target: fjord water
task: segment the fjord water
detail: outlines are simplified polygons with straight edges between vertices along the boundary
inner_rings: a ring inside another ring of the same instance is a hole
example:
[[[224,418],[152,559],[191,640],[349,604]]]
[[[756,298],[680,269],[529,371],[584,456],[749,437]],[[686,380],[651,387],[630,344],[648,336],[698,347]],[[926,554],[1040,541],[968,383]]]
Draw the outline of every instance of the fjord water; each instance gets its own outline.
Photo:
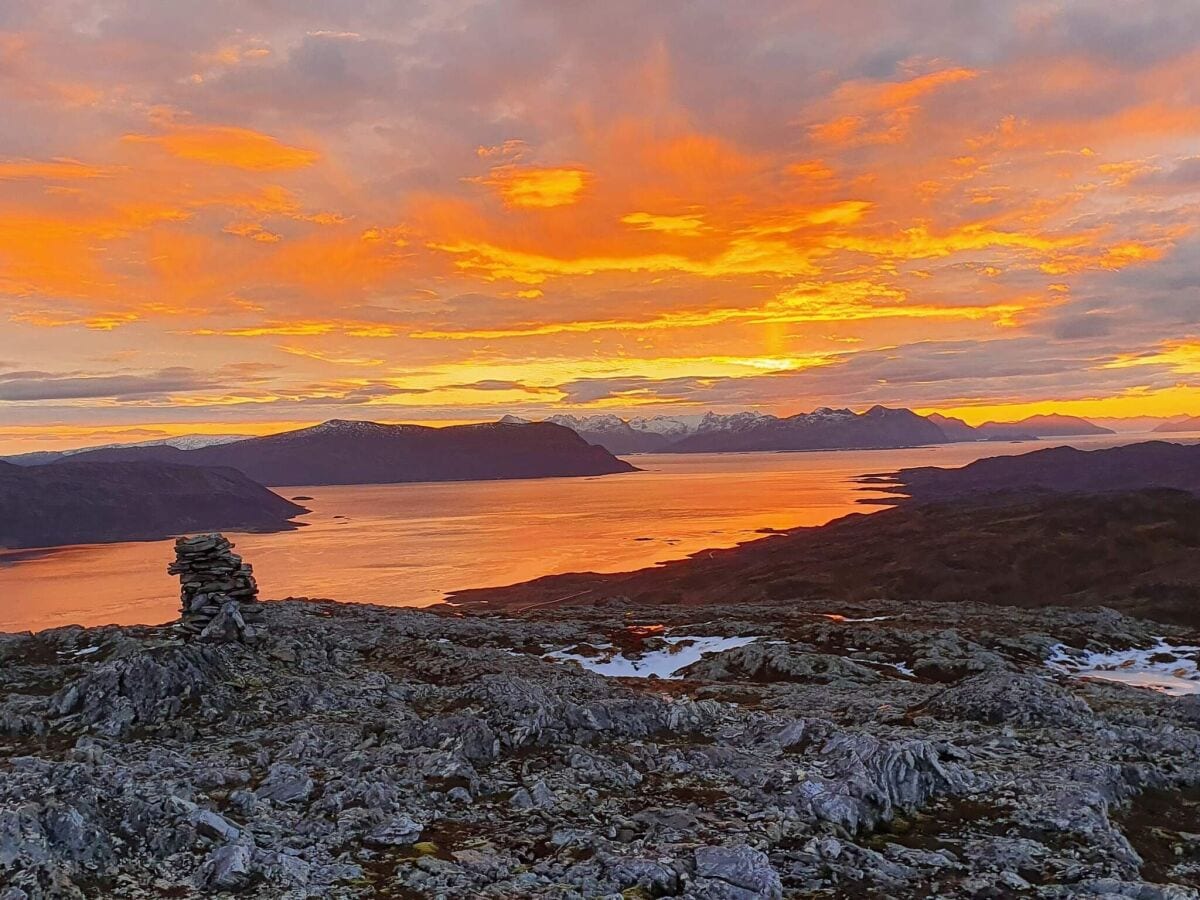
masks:
[[[507,584],[567,571],[619,572],[683,557],[707,548],[727,547],[759,537],[762,529],[820,525],[848,513],[870,513],[880,508],[858,502],[884,496],[853,481],[860,475],[923,465],[960,466],[980,457],[1025,452],[1054,444],[958,444],[900,450],[629,456],[643,472],[599,477],[455,483],[278,488],[283,497],[308,496],[304,528],[286,533],[232,535],[239,551],[254,567],[264,599],[300,596],[418,607],[439,602],[451,590]],[[165,571],[174,554],[171,540],[58,548],[50,551],[0,551],[0,631],[35,630],[62,625],[159,623],[175,618],[179,586]],[[1143,434],[1054,441],[1088,449],[1147,439]]]

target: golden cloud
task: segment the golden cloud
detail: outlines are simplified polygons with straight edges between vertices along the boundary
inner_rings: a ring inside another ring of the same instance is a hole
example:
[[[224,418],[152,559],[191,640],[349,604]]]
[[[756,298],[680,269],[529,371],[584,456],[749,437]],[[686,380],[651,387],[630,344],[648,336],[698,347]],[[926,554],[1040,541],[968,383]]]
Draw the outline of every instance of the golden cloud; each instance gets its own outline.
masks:
[[[673,236],[692,237],[700,236],[705,229],[704,217],[699,214],[659,215],[643,212],[633,212],[622,217],[621,222],[642,230],[658,232]]]
[[[1029,301],[970,306],[943,306],[907,303],[903,291],[867,282],[850,282],[824,285],[815,284],[799,285],[779,295],[758,308],[720,308],[672,312],[644,319],[606,319],[537,324],[500,329],[430,330],[413,332],[413,338],[446,340],[518,338],[559,334],[605,331],[649,331],[708,327],[731,322],[760,325],[899,319],[990,320],[1009,326],[1036,301]]]
[[[581,168],[538,168],[510,165],[494,166],[486,176],[465,179],[471,182],[487,186],[495,190],[506,206],[523,209],[541,209],[570,205],[577,202],[589,181],[591,174]]]

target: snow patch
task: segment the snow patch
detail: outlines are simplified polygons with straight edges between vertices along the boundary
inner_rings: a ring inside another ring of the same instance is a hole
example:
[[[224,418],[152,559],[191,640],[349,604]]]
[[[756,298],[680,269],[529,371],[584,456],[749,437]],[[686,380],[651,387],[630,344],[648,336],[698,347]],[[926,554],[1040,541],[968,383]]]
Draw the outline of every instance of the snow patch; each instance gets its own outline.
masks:
[[[1048,667],[1058,672],[1079,678],[1109,681],[1152,690],[1172,696],[1200,694],[1200,646],[1174,644],[1159,636],[1151,647],[1143,649],[1100,651],[1086,651],[1058,644],[1051,648],[1051,654],[1046,663]]]
[[[101,647],[98,645],[94,645],[75,650],[59,651],[59,655],[79,657],[93,654],[100,651]]]
[[[598,647],[599,655],[589,656],[561,650],[544,655],[544,659],[559,661],[573,660],[586,669],[606,677],[620,677],[676,679],[683,677],[675,673],[699,661],[708,653],[717,653],[741,647],[758,640],[758,636],[744,637],[695,636],[681,635],[662,638],[667,648],[645,652],[635,658],[620,654],[614,645],[608,644]]]
[[[902,662],[894,662],[863,660],[854,660],[854,661],[870,665],[884,666],[893,669],[902,675],[911,678],[916,678],[915,671],[907,664]]]

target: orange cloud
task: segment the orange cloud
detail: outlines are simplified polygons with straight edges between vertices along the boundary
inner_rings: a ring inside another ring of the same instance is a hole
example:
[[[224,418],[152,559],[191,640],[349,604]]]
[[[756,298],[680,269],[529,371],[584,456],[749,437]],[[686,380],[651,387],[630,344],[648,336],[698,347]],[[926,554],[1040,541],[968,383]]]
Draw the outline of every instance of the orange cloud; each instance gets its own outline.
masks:
[[[119,171],[116,167],[90,165],[70,158],[56,158],[48,161],[28,160],[11,160],[0,162],[0,180],[18,180],[31,179],[51,181],[71,181],[109,177]]]
[[[800,162],[791,163],[786,166],[786,172],[790,175],[805,179],[821,181],[833,178],[835,173],[826,163],[820,160],[808,160]]]
[[[919,102],[925,96],[948,86],[975,79],[981,74],[976,70],[960,67],[953,67],[894,82],[855,81],[841,85],[821,107],[828,110],[853,110],[812,124],[809,129],[811,137],[819,143],[846,146],[862,144],[893,144],[905,141],[909,134],[912,121],[921,109]]]
[[[124,141],[159,146],[171,155],[194,162],[258,171],[274,171],[304,168],[316,162],[321,156],[315,151],[283,144],[274,137],[251,130],[232,126],[175,126],[164,133],[155,135],[139,134],[126,134]]]
[[[799,249],[786,242],[747,236],[732,239],[724,250],[712,258],[702,259],[667,253],[621,256],[591,256],[563,258],[509,249],[485,242],[466,241],[445,244],[431,243],[430,247],[458,257],[457,265],[460,270],[482,272],[489,280],[506,279],[522,284],[538,285],[553,277],[596,275],[602,273],[679,273],[710,277],[757,274],[795,276],[813,272],[812,250]]]
[[[341,366],[376,367],[383,365],[385,360],[381,358],[335,356],[319,351],[294,346],[280,345],[277,349],[291,355],[303,357]]]
[[[1131,368],[1150,365],[1168,366],[1175,372],[1188,375],[1200,375],[1200,338],[1192,337],[1164,342],[1156,351],[1122,354],[1118,358],[1106,364],[1105,368],[1116,369]]]
[[[223,230],[227,234],[244,237],[263,243],[275,243],[282,240],[281,235],[267,230],[259,223],[240,222],[227,225]]]

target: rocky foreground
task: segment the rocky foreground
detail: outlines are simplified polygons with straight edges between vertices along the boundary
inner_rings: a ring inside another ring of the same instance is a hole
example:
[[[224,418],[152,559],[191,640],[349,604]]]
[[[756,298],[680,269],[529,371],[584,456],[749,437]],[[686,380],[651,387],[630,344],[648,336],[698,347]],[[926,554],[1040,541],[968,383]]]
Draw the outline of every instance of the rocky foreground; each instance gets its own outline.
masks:
[[[536,618],[468,617],[323,602],[265,603],[268,637],[263,645],[182,643],[173,628],[72,628],[0,637],[0,898],[189,897],[234,892],[250,897],[1001,897],[1200,897],[1200,701],[1122,684],[1081,679],[1047,663],[1082,658],[1080,652],[1144,648],[1186,691],[1195,671],[1192,633],[1099,610],[1019,610],[984,606],[877,602],[834,610],[812,603],[726,607],[544,610]]]

